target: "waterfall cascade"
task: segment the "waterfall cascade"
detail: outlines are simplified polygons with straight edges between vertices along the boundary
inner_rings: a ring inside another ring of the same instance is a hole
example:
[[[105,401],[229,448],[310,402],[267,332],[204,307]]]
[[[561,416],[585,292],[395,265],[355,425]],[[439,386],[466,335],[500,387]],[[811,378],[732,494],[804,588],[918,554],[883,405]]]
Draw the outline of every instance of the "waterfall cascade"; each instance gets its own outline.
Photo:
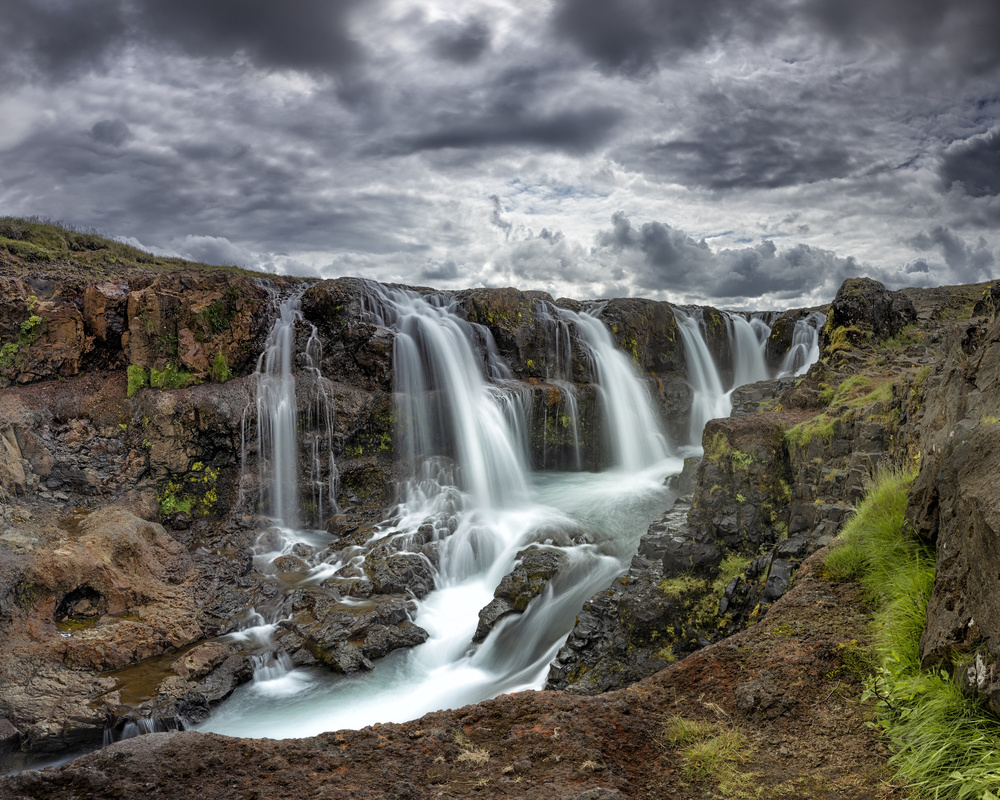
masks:
[[[793,330],[793,342],[783,360],[777,377],[796,376],[802,375],[819,359],[819,332],[826,320],[826,313],[817,311],[797,321]]]
[[[724,389],[720,374],[705,341],[700,309],[690,314],[675,308],[674,313],[684,346],[688,371],[688,379],[693,392],[689,431],[690,443],[700,445],[702,430],[709,419],[729,416],[732,409],[729,390]]]
[[[583,603],[625,569],[643,531],[673,497],[663,484],[664,476],[680,471],[680,459],[670,458],[646,389],[628,358],[616,350],[602,322],[589,315],[552,310],[552,359],[546,367],[555,382],[572,376],[571,332],[578,336],[591,357],[617,466],[612,472],[533,473],[529,470],[525,385],[513,382],[488,329],[459,318],[453,303],[444,297],[374,286],[366,303],[376,322],[396,332],[393,357],[396,405],[396,445],[410,472],[393,515],[375,530],[372,540],[417,554],[432,546],[436,589],[419,603],[414,622],[430,634],[425,644],[384,657],[375,672],[339,680],[297,669],[285,676],[271,660],[258,667],[258,681],[243,688],[202,728],[241,735],[290,736],[381,721],[409,719],[436,708],[457,706],[508,691],[539,686]],[[500,620],[482,644],[472,645],[480,610],[492,600],[493,591],[526,546],[559,553],[561,566],[542,594],[523,613]],[[279,381],[262,383],[265,409],[291,406],[280,399]],[[333,556],[327,574],[342,569],[347,558],[356,570],[364,563],[354,551]],[[292,338],[281,329],[296,322],[294,307],[275,322],[274,342]],[[257,624],[238,635],[246,638],[268,633],[267,624]],[[282,363],[279,350],[262,363]],[[287,488],[271,493],[287,499]]]
[[[236,635],[260,651],[256,682],[245,686],[201,728],[236,735],[299,736],[338,728],[414,718],[427,711],[473,702],[504,692],[539,686],[583,603],[624,571],[650,521],[674,499],[663,478],[681,470],[681,459],[672,456],[646,384],[599,318],[601,305],[579,313],[544,304],[537,315],[545,330],[544,386],[513,381],[488,328],[463,319],[454,301],[445,296],[372,285],[363,304],[374,323],[394,331],[395,448],[408,473],[399,491],[400,502],[364,547],[313,549],[323,557],[295,585],[303,592],[326,576],[337,575],[345,612],[357,604],[341,582],[364,579],[364,549],[378,545],[387,551],[423,559],[433,570],[435,590],[417,603],[413,622],[428,633],[425,644],[391,653],[370,673],[337,678],[324,671],[291,669],[270,638],[283,607],[267,616],[249,608],[245,629]],[[332,439],[332,404],[324,392],[315,330],[299,360],[299,386],[292,378],[294,327],[302,322],[296,297],[283,303],[258,370],[257,420],[262,463],[268,472],[267,507],[278,524],[262,537],[258,569],[310,533],[291,529],[302,523],[297,504],[296,409],[305,407]],[[674,310],[685,350],[693,398],[690,441],[697,442],[707,419],[730,414],[729,392],[707,346],[699,313]],[[558,554],[560,567],[543,591],[522,613],[501,618],[482,642],[473,644],[481,609],[491,602],[495,588],[527,548]],[[540,473],[529,469],[531,414],[564,414],[572,435],[576,471]],[[581,434],[573,378],[589,372],[594,378],[611,470],[601,473],[579,471]],[[763,354],[770,328],[762,319],[729,316],[734,386],[768,377]],[[335,464],[324,460],[321,435],[311,442],[312,486],[325,474],[335,481]],[[336,485],[320,481],[319,502],[331,505]],[[295,401],[304,379],[312,393],[310,402]],[[539,413],[536,392],[550,393]],[[574,362],[574,354],[589,359],[589,369]]]
[[[600,320],[590,314],[561,311],[565,318],[571,319],[581,339],[585,343],[593,364],[593,370],[600,395],[605,424],[605,433],[614,466],[627,471],[638,471],[660,462],[670,455],[666,439],[645,387],[641,381],[634,366],[623,352],[616,347],[609,331]]]

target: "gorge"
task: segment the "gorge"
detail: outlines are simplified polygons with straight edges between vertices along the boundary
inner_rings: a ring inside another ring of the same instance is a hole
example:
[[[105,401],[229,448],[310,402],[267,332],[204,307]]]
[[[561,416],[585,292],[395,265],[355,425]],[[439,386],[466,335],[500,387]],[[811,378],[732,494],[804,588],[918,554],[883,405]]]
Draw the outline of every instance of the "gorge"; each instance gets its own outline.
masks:
[[[913,526],[939,549],[939,571],[925,645],[928,664],[959,665],[961,652],[980,660],[967,688],[996,707],[994,600],[988,549],[998,498],[968,475],[993,455],[998,340],[992,285],[890,292],[867,278],[848,281],[829,308],[752,315],[633,299],[581,302],[508,288],[441,293],[345,278],[311,283],[158,260],[118,244],[61,231],[64,251],[33,261],[0,250],[2,413],[0,424],[0,620],[10,645],[0,657],[0,752],[7,770],[127,738],[64,767],[0,779],[15,796],[98,796],[103,780],[124,791],[169,748],[180,747],[186,763],[236,757],[232,747],[249,747],[265,761],[315,749],[331,751],[349,776],[328,788],[364,796],[462,795],[480,778],[487,794],[533,781],[533,796],[656,796],[590,732],[651,725],[668,695],[679,709],[680,675],[731,721],[789,720],[804,701],[766,669],[743,681],[692,677],[736,642],[788,627],[783,639],[818,635],[780,617],[806,593],[833,618],[848,613],[850,588],[821,582],[814,554],[828,546],[879,464],[918,465],[909,511]],[[564,733],[597,768],[568,770],[549,749],[512,756],[494,776],[477,735],[511,736],[516,727]],[[843,641],[810,649],[829,675],[845,667],[862,632],[847,625]],[[376,749],[424,777],[390,780],[362,764]],[[354,745],[365,780],[349,778]],[[237,780],[219,796],[249,796]],[[258,739],[320,736],[285,745]],[[164,778],[156,793],[183,792]],[[957,562],[944,545],[962,541]]]

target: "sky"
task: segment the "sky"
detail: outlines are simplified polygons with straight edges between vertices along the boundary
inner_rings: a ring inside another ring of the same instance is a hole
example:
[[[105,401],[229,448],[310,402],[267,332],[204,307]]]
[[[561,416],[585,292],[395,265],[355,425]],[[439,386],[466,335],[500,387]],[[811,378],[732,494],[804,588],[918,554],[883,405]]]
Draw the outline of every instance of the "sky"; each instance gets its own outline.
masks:
[[[120,238],[157,253],[288,274],[329,277],[348,275],[446,289],[505,285],[579,298],[631,296],[742,308],[781,308],[829,302],[844,278],[867,274],[893,288],[983,281],[997,274],[1000,255],[1000,3],[995,0],[533,0],[0,0],[0,214],[47,218]]]

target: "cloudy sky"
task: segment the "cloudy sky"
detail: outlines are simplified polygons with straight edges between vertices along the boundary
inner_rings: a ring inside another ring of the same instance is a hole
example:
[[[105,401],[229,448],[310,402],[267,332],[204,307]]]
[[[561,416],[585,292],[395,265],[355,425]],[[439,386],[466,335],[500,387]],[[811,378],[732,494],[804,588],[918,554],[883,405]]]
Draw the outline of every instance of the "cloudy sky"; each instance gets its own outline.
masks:
[[[1000,255],[1000,2],[992,0],[226,0],[0,0],[0,214],[37,215],[121,237],[157,252],[303,275],[353,275],[445,288],[512,285],[581,298],[631,295],[732,306],[773,307],[828,301],[844,277],[868,273],[893,287],[979,281],[997,274]]]

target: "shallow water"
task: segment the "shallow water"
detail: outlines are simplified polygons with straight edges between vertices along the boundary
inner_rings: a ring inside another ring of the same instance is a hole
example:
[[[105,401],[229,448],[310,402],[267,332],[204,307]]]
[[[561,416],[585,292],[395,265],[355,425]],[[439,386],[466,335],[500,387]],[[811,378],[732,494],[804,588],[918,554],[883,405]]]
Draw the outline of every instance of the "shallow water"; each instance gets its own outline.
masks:
[[[361,727],[378,722],[405,721],[434,710],[457,707],[509,692],[542,687],[550,663],[574,624],[575,617],[586,600],[624,572],[650,522],[669,506],[675,495],[664,486],[664,477],[680,472],[683,460],[673,457],[640,472],[530,474],[529,501],[519,508],[464,513],[454,533],[442,543],[453,560],[467,557],[464,547],[493,553],[493,558],[468,560],[480,568],[451,570],[452,577],[441,577],[439,588],[418,604],[415,622],[431,634],[427,642],[410,650],[395,652],[377,662],[372,672],[341,677],[321,668],[298,669],[244,685],[197,729],[237,736],[282,738],[314,735],[323,731]],[[471,644],[480,609],[492,600],[494,587],[514,565],[517,552],[533,541],[563,550],[567,557],[561,571],[523,613],[503,619],[480,646]]]

